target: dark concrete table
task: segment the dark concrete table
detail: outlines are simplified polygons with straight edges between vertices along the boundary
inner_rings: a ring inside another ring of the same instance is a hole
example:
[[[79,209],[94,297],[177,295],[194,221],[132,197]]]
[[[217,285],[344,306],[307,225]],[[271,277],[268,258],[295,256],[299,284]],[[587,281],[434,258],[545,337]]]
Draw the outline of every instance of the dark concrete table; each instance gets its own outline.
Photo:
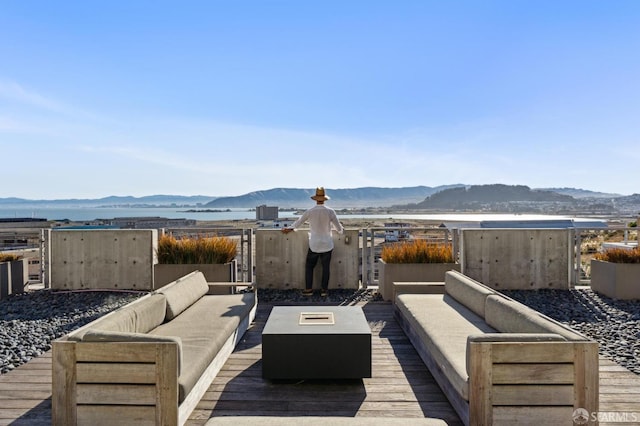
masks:
[[[269,379],[350,379],[371,377],[371,332],[361,307],[346,306],[275,306],[272,310],[262,333],[262,349],[263,377]]]

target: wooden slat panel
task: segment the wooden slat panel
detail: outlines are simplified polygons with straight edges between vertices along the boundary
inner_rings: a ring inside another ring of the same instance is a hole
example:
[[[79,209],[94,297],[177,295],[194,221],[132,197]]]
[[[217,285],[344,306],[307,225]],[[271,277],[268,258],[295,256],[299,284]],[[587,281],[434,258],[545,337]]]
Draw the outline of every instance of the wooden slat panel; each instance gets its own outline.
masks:
[[[493,342],[493,363],[500,363],[573,363],[574,359],[574,355],[571,342]]]
[[[584,408],[591,412],[599,411],[599,373],[598,344],[594,342],[580,344],[575,346],[575,360],[574,365],[576,378],[574,388],[574,406]]]
[[[492,404],[493,406],[491,361],[492,357],[492,345],[471,343],[469,347],[470,352],[469,357],[470,364],[469,393],[469,422],[473,424],[481,424],[488,425],[492,424]]]
[[[112,385],[108,384],[77,384],[77,400],[78,404],[105,404],[110,405],[114,404],[129,405],[155,405],[156,393],[156,387],[152,385],[132,385],[116,384]]]
[[[78,424],[84,425],[101,426],[126,425],[147,425],[151,426],[155,425],[155,407],[151,406],[116,406],[85,405],[78,407]]]
[[[76,372],[75,365],[76,361],[75,342],[59,341],[61,342],[53,342],[52,371],[52,425],[67,425],[76,423],[76,413],[75,409],[76,405]]]
[[[178,422],[178,400],[179,394],[177,377],[178,377],[178,345],[158,345],[156,353],[156,362],[158,367],[156,370],[156,380],[157,385],[153,396],[157,405],[157,409],[155,412],[155,420],[157,425],[177,426]]]
[[[495,364],[493,367],[493,384],[572,384],[574,381],[574,366],[571,364]]]
[[[573,425],[572,416],[574,408],[567,406],[554,406],[550,407],[546,406],[540,407],[506,407],[496,406],[493,411],[493,426],[529,425],[533,426],[546,425]]]
[[[78,383],[130,383],[134,384],[151,383],[155,383],[156,373],[156,364],[124,363],[77,363],[77,379]]]
[[[493,394],[493,403],[495,406],[502,405],[548,405],[552,406],[562,405],[573,406],[574,397],[573,386],[569,385],[494,385],[492,390]]]
[[[85,342],[77,344],[76,357],[79,362],[131,362],[150,363],[155,362],[156,356],[156,345],[174,345],[177,347],[176,343],[131,342],[123,343],[119,342]]]

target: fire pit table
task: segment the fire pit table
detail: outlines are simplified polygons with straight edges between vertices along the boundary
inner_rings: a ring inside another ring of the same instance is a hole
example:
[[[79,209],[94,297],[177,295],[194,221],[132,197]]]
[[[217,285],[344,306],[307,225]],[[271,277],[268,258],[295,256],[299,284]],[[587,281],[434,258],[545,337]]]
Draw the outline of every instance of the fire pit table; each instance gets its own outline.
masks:
[[[263,377],[267,379],[354,379],[371,377],[371,332],[361,307],[347,306],[275,306],[272,310],[262,333],[262,349]]]

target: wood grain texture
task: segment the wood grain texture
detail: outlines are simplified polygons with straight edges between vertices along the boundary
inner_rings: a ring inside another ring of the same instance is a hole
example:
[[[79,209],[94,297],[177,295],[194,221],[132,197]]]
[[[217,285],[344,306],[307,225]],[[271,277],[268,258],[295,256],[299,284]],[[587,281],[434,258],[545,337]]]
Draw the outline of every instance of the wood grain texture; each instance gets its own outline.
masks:
[[[210,416],[235,415],[256,415],[293,416],[322,415],[360,417],[389,417],[406,418],[409,426],[411,418],[429,416],[443,418],[450,425],[462,424],[444,395],[394,318],[391,304],[371,303],[362,307],[372,330],[373,378],[358,381],[301,383],[264,381],[261,377],[261,338],[260,333],[270,309],[270,305],[259,305],[256,319],[209,387],[185,424],[193,426],[203,426]],[[19,425],[40,426],[51,425],[52,350],[6,374],[0,375],[0,425]],[[599,357],[599,391],[601,412],[640,412],[640,377],[611,360]],[[514,415],[521,417],[515,406],[502,411],[496,407],[493,414],[495,420],[512,419]],[[564,419],[566,408],[558,407],[557,415]],[[602,426],[613,426],[613,423],[601,422]],[[533,416],[536,411],[528,411]]]

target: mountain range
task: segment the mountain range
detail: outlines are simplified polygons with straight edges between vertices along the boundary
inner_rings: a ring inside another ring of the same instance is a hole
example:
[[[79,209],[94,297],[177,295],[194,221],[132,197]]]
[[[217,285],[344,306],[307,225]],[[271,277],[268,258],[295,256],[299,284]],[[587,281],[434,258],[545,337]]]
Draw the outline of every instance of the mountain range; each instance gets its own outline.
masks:
[[[398,188],[367,187],[350,189],[326,189],[327,194],[330,198],[329,204],[335,208],[356,208],[379,207],[389,207],[394,205],[416,203],[437,192],[456,187],[465,187],[461,184],[434,187],[422,186]],[[283,208],[302,208],[311,206],[315,202],[309,199],[315,193],[315,189],[283,188],[277,188],[268,190],[252,192],[244,195],[232,197],[221,197],[207,203],[204,207],[213,208],[232,208],[253,207],[261,205],[276,205]]]
[[[564,213],[591,213],[595,214],[626,213],[637,214],[640,210],[640,194],[625,196],[618,194],[605,193],[573,188],[546,188],[534,189],[521,185],[504,185],[500,184],[478,185],[453,184],[433,187],[425,186],[394,188],[369,187],[346,189],[326,189],[331,199],[327,204],[337,209],[358,209],[373,208],[410,210],[521,212]],[[199,209],[254,208],[261,205],[266,205],[289,209],[304,209],[314,204],[310,198],[315,192],[315,188],[274,188],[231,197],[163,195],[154,195],[141,197],[123,196],[113,196],[95,199],[31,200],[19,198],[0,198],[0,206],[72,207],[195,207]]]

